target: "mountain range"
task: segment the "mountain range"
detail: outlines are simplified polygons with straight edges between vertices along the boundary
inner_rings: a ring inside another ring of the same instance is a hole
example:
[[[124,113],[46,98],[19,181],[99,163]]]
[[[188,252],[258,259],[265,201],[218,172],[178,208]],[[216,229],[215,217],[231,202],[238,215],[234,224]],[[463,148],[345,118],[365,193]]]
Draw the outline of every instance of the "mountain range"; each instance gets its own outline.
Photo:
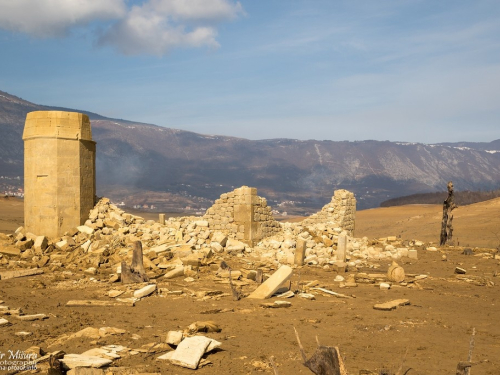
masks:
[[[204,209],[222,193],[243,185],[258,187],[258,194],[267,198],[271,205],[290,212],[306,213],[328,203],[335,189],[344,188],[356,193],[359,209],[375,207],[389,198],[418,193],[446,190],[446,181],[453,180],[456,190],[479,190],[498,189],[500,185],[500,139],[481,143],[468,142],[433,144],[368,140],[362,141],[305,140],[283,139],[253,140],[217,135],[208,135],[119,119],[111,119],[91,112],[35,104],[4,92],[0,91],[0,176],[23,176],[23,148],[22,133],[27,112],[41,110],[60,110],[82,112],[90,116],[94,141],[98,142],[96,163],[98,195],[105,195],[128,204],[153,204],[162,209],[179,210],[188,206],[195,209]]]

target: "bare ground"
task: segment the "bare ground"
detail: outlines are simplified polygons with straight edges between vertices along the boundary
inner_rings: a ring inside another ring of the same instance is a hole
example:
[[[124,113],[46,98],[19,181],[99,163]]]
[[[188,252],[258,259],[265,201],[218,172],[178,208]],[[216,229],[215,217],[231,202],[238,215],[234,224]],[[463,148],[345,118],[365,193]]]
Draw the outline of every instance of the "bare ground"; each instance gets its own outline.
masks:
[[[416,275],[425,274],[427,278],[405,286],[395,285],[389,290],[380,290],[379,285],[358,283],[358,287],[342,288],[334,279],[337,272],[314,267],[296,268],[292,281],[292,290],[303,289],[306,283],[317,279],[319,286],[356,298],[336,298],[316,291],[316,300],[311,301],[293,297],[289,308],[266,309],[259,306],[263,301],[245,299],[233,301],[228,284],[217,281],[209,267],[202,267],[192,283],[181,278],[170,281],[157,280],[158,287],[174,291],[183,291],[182,295],[158,294],[145,298],[132,307],[66,307],[67,301],[74,299],[110,300],[106,293],[113,289],[125,290],[124,298],[137,288],[109,282],[107,275],[97,275],[93,281],[82,269],[69,273],[63,269],[55,271],[46,270],[42,275],[0,281],[0,306],[22,309],[25,314],[45,313],[49,319],[31,322],[20,321],[8,315],[4,316],[13,325],[0,327],[0,352],[23,350],[36,344],[46,351],[63,350],[68,353],[81,353],[89,349],[108,344],[120,344],[137,350],[146,344],[164,342],[167,331],[181,329],[196,321],[213,320],[222,328],[222,332],[204,334],[222,342],[221,350],[206,356],[213,363],[195,371],[201,374],[241,374],[274,373],[268,362],[272,355],[280,375],[311,374],[302,364],[293,328],[297,329],[307,353],[311,355],[316,345],[316,335],[322,345],[339,346],[350,374],[378,373],[383,368],[397,369],[407,349],[409,351],[403,368],[413,368],[408,374],[454,374],[458,362],[466,360],[472,328],[476,329],[473,361],[488,360],[472,369],[471,374],[500,375],[500,328],[498,324],[500,297],[499,279],[500,261],[481,255],[484,251],[478,248],[473,255],[464,255],[459,247],[419,252],[419,260],[404,259],[402,264],[407,274]],[[435,223],[440,207],[409,206],[403,211],[383,209],[358,212],[356,236],[382,237],[393,234],[437,242]],[[192,374],[193,370],[184,369],[155,359],[165,351],[149,351],[115,360],[113,366],[133,367],[143,372],[156,372],[164,374]],[[96,340],[80,338],[49,346],[52,340],[63,334],[70,334],[89,326],[97,328],[109,326],[124,329],[126,333]],[[375,311],[372,305],[400,298],[410,299],[410,304],[391,311]],[[457,236],[463,238],[460,220],[477,220],[482,215],[470,213],[465,207],[455,210]],[[235,269],[254,268],[260,264],[257,259],[232,257],[225,260]],[[471,227],[467,239],[471,246],[479,245],[485,231]],[[390,262],[373,262],[376,268],[363,270],[368,273],[385,272]],[[227,295],[203,298],[196,294],[201,291],[222,291]],[[254,282],[246,280],[241,292],[248,294],[258,286]],[[453,272],[458,265],[467,270],[467,275],[457,276]],[[498,212],[498,204],[482,208],[483,212]],[[14,334],[21,331],[33,332],[24,338]],[[20,215],[12,214],[15,228]],[[7,217],[1,204],[1,218]]]

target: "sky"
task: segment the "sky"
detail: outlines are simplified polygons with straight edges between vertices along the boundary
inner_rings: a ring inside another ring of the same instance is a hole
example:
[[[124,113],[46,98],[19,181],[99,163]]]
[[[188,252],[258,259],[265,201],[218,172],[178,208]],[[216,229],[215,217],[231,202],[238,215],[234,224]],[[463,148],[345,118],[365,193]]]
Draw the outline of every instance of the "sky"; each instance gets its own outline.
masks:
[[[500,0],[364,0],[76,0],[0,0],[0,89],[34,103],[86,110],[106,116],[196,132],[256,139],[285,138],[343,141],[382,140],[429,143],[466,141],[488,142],[500,138]]]

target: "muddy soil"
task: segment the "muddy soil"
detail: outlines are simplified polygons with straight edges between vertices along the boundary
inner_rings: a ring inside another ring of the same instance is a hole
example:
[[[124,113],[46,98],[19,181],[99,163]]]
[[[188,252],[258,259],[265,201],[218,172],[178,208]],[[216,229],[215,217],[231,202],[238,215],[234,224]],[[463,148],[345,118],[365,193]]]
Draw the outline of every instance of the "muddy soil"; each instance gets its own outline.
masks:
[[[350,374],[378,373],[381,369],[397,369],[407,351],[404,368],[413,368],[408,374],[454,374],[458,361],[466,361],[472,329],[476,330],[473,361],[487,361],[473,368],[471,374],[500,375],[500,276],[500,261],[478,255],[461,255],[462,249],[449,249],[434,251],[419,251],[419,260],[403,259],[402,264],[407,274],[428,275],[425,279],[404,286],[394,285],[388,290],[380,290],[379,285],[358,283],[356,288],[340,288],[339,282],[333,282],[337,272],[309,266],[295,269],[291,284],[292,290],[301,290],[307,282],[317,280],[319,286],[356,298],[338,298],[315,291],[316,299],[312,301],[293,297],[289,308],[270,309],[261,307],[261,303],[279,300],[275,297],[265,301],[245,299],[234,301],[228,284],[217,281],[209,267],[202,267],[193,282],[183,281],[184,277],[168,281],[155,280],[161,290],[182,291],[182,295],[158,293],[138,301],[135,306],[91,307],[66,307],[66,302],[75,299],[90,299],[109,300],[108,291],[115,289],[128,291],[120,297],[125,297],[140,286],[125,286],[118,283],[111,284],[106,275],[88,276],[80,272],[48,271],[41,275],[0,281],[0,306],[19,308],[26,314],[46,313],[50,318],[40,321],[26,322],[4,315],[13,325],[0,327],[0,352],[23,350],[35,345],[47,351],[63,350],[67,353],[81,353],[92,348],[114,343],[138,350],[146,344],[165,342],[167,331],[183,329],[195,321],[214,321],[222,327],[222,332],[204,334],[221,342],[221,349],[205,357],[212,363],[194,371],[198,374],[274,374],[269,362],[272,355],[280,375],[311,374],[302,364],[293,328],[297,329],[307,354],[311,356],[316,346],[316,337],[322,345],[338,346]],[[191,374],[195,372],[156,359],[163,351],[140,352],[114,361],[112,365],[135,368],[143,372],[155,372],[163,374]],[[79,338],[49,346],[50,342],[61,335],[74,333],[86,327],[113,327],[126,330],[125,334],[108,336],[98,340]],[[410,299],[410,304],[391,311],[375,311],[372,305],[400,298]],[[233,258],[226,259],[234,270],[246,268],[251,258]],[[373,263],[379,268],[365,269],[366,273],[385,272],[390,262]],[[196,294],[201,291],[223,291],[225,295],[203,298]],[[248,294],[258,286],[252,281],[244,280],[249,284],[241,287],[243,294]],[[453,273],[458,265],[468,272],[459,278]],[[20,331],[33,332],[29,337],[15,336]],[[469,282],[463,276],[470,276]]]

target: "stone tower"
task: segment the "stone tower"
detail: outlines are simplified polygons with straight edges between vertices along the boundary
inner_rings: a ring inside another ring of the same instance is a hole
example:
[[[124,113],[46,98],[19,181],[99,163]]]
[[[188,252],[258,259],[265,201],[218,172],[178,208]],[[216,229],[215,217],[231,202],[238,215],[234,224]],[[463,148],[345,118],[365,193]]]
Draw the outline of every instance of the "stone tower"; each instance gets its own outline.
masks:
[[[35,111],[27,114],[23,136],[24,144],[24,177],[25,195],[24,206],[25,228],[27,232],[50,237],[57,237],[62,235],[71,228],[81,225],[87,220],[90,209],[94,206],[95,189],[95,158],[96,144],[92,139],[90,122],[88,116],[80,113],[56,111]]]

